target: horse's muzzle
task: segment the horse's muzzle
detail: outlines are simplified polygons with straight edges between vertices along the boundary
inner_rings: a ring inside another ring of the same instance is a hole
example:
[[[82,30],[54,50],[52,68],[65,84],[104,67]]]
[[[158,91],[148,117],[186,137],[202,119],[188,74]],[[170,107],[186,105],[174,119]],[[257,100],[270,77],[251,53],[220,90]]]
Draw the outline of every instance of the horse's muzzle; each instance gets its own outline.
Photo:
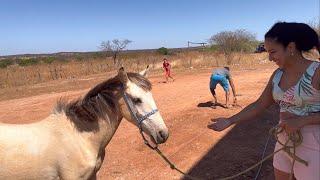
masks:
[[[162,130],[158,131],[156,139],[156,143],[159,144],[166,142],[167,138],[168,140],[169,135],[168,130]]]

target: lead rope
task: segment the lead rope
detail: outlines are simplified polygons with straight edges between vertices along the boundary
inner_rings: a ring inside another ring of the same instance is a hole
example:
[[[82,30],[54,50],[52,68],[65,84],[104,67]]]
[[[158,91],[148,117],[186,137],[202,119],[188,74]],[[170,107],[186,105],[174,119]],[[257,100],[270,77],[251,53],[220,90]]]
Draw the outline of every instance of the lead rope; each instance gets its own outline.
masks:
[[[274,156],[274,155],[282,150],[288,154],[293,160],[293,162],[291,167],[290,180],[292,180],[293,176],[293,169],[295,162],[296,161],[297,161],[304,164],[304,165],[308,166],[308,162],[296,156],[296,147],[297,147],[302,143],[303,139],[303,138],[301,133],[299,129],[297,132],[289,134],[289,137],[284,144],[278,139],[278,134],[282,133],[284,129],[283,128],[279,126],[274,126],[276,127],[271,128],[269,132],[269,134],[274,136],[278,143],[282,145],[283,147],[275,151],[271,154],[267,156],[257,163],[245,170],[241,172],[234,175],[222,178],[217,179],[220,180],[227,180],[232,179],[248,172],[264,162],[265,161]],[[170,166],[170,168],[177,171],[186,177],[192,180],[199,180],[202,178],[191,176],[187,174],[175,166],[161,151],[156,145],[156,147],[152,147],[145,139],[142,132],[142,136],[145,141],[145,144],[153,150],[155,150]],[[293,145],[288,145],[290,141],[291,141]],[[293,148],[293,153],[289,150]]]
[[[283,128],[279,126],[274,126],[276,127],[271,128],[269,132],[269,134],[273,135],[279,144],[281,144],[283,147],[277,150],[260,161],[247,169],[237,174],[223,178],[218,179],[221,180],[227,180],[232,179],[241,175],[253,169],[274,155],[282,150],[284,150],[293,160],[290,176],[290,180],[293,178],[293,170],[295,162],[296,161],[297,161],[304,164],[304,165],[308,166],[308,162],[296,156],[296,147],[297,147],[302,143],[303,139],[303,138],[301,133],[299,129],[297,132],[289,134],[289,138],[287,140],[284,144],[278,139],[278,134],[280,134],[284,130]],[[141,135],[143,139],[145,144],[151,149],[156,151],[170,166],[170,168],[177,171],[185,176],[190,179],[195,180],[200,180],[201,178],[194,177],[187,174],[175,166],[162,152],[158,147],[158,145],[152,146],[147,140],[144,135],[142,130],[141,123],[150,116],[157,112],[158,112],[158,109],[154,110],[146,115],[139,118],[137,116],[137,111],[133,112],[134,107],[132,102],[128,97],[125,92],[123,87],[123,93],[125,101],[126,104],[130,112],[133,117],[137,122],[139,129]],[[293,144],[294,145],[290,146],[288,144],[290,140]],[[293,153],[289,150],[293,148]]]

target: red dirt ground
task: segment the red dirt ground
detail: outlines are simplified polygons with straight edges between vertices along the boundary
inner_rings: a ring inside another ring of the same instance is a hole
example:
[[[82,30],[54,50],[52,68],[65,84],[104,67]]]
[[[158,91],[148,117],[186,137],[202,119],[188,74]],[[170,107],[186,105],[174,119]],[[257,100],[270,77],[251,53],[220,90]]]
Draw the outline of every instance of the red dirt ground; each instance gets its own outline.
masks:
[[[268,136],[268,129],[276,123],[277,115],[275,106],[268,110],[257,119],[234,126],[223,132],[215,132],[207,128],[211,118],[228,117],[240,111],[240,107],[228,109],[218,107],[214,109],[205,106],[207,101],[212,100],[208,85],[211,70],[207,69],[193,70],[181,72],[175,74],[176,81],[171,83],[163,83],[163,76],[157,76],[149,77],[153,85],[153,94],[159,109],[170,131],[170,136],[167,142],[159,147],[177,166],[191,175],[206,179],[214,179],[231,175],[243,170],[252,165],[259,160]],[[98,174],[99,179],[183,179],[184,177],[171,169],[159,156],[144,145],[137,128],[129,123],[124,119],[106,150],[106,156],[102,167]],[[63,96],[70,98],[75,98],[84,94],[88,89],[60,92],[37,95],[18,99],[4,100],[0,101],[0,121],[10,123],[28,123],[40,120],[49,114],[57,99]],[[233,71],[235,86],[239,95],[238,103],[243,107],[256,100],[262,91],[276,66],[267,65],[251,69],[238,69]],[[268,160],[263,166],[259,179],[273,179],[272,160]],[[256,169],[236,179],[253,179],[258,169]],[[218,87],[218,100],[224,102],[224,94],[221,87]],[[273,151],[274,141],[271,141],[267,149],[267,155]],[[99,75],[98,80],[104,80]]]

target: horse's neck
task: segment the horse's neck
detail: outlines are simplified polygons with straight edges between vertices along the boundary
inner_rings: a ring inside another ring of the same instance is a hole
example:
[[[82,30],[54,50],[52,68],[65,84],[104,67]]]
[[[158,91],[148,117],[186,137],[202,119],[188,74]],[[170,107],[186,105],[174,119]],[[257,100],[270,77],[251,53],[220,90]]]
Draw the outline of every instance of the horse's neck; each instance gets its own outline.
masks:
[[[98,153],[105,148],[110,141],[120,124],[122,118],[122,114],[114,112],[108,114],[106,119],[99,118],[94,122],[83,121],[77,120],[72,120],[67,117],[65,113],[52,114],[41,122],[45,125],[41,126],[47,126],[58,131],[60,131],[63,136],[74,137],[76,141],[78,141],[79,145],[89,148],[94,153]]]
[[[104,136],[103,140],[102,147],[106,147],[108,143],[109,143],[119,126],[122,119],[122,116],[120,116],[116,118],[112,119],[111,117],[109,122],[105,120],[102,120],[102,121],[101,125],[98,125],[103,127],[101,128],[105,128],[105,132],[102,132],[103,136]]]
[[[108,118],[110,119],[98,119],[97,122],[98,127],[94,130],[87,133],[85,133],[82,135],[88,142],[88,143],[92,144],[93,148],[99,150],[103,150],[107,145],[110,141],[118,128],[122,118],[122,116],[118,115],[109,115]]]

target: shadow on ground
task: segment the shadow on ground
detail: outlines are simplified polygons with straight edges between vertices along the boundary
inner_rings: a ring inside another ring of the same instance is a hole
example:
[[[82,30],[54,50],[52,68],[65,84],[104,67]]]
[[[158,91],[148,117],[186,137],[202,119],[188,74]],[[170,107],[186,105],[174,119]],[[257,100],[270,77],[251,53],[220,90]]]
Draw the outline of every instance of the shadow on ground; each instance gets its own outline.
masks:
[[[277,124],[279,119],[278,114],[278,107],[275,105],[266,110],[260,117],[253,120],[236,125],[231,131],[227,134],[213,147],[202,158],[198,163],[189,170],[188,174],[203,179],[216,179],[233,175],[246,169],[260,160],[268,138],[268,133],[269,129]],[[263,165],[259,177],[256,179],[274,179],[272,163],[272,159],[268,159]],[[255,168],[247,173],[236,178],[240,180],[249,179],[254,179],[259,168]],[[266,155],[271,154],[274,148],[275,142],[274,138],[270,138],[266,152]],[[200,107],[207,107],[211,104],[207,103],[202,103]],[[224,168],[224,172],[220,170]],[[185,180],[189,178],[184,177]]]
[[[199,107],[208,107],[214,109],[216,109],[216,107],[220,107],[225,108],[225,106],[223,104],[219,103],[214,103],[211,101],[206,101],[208,102],[200,103],[196,106]]]

